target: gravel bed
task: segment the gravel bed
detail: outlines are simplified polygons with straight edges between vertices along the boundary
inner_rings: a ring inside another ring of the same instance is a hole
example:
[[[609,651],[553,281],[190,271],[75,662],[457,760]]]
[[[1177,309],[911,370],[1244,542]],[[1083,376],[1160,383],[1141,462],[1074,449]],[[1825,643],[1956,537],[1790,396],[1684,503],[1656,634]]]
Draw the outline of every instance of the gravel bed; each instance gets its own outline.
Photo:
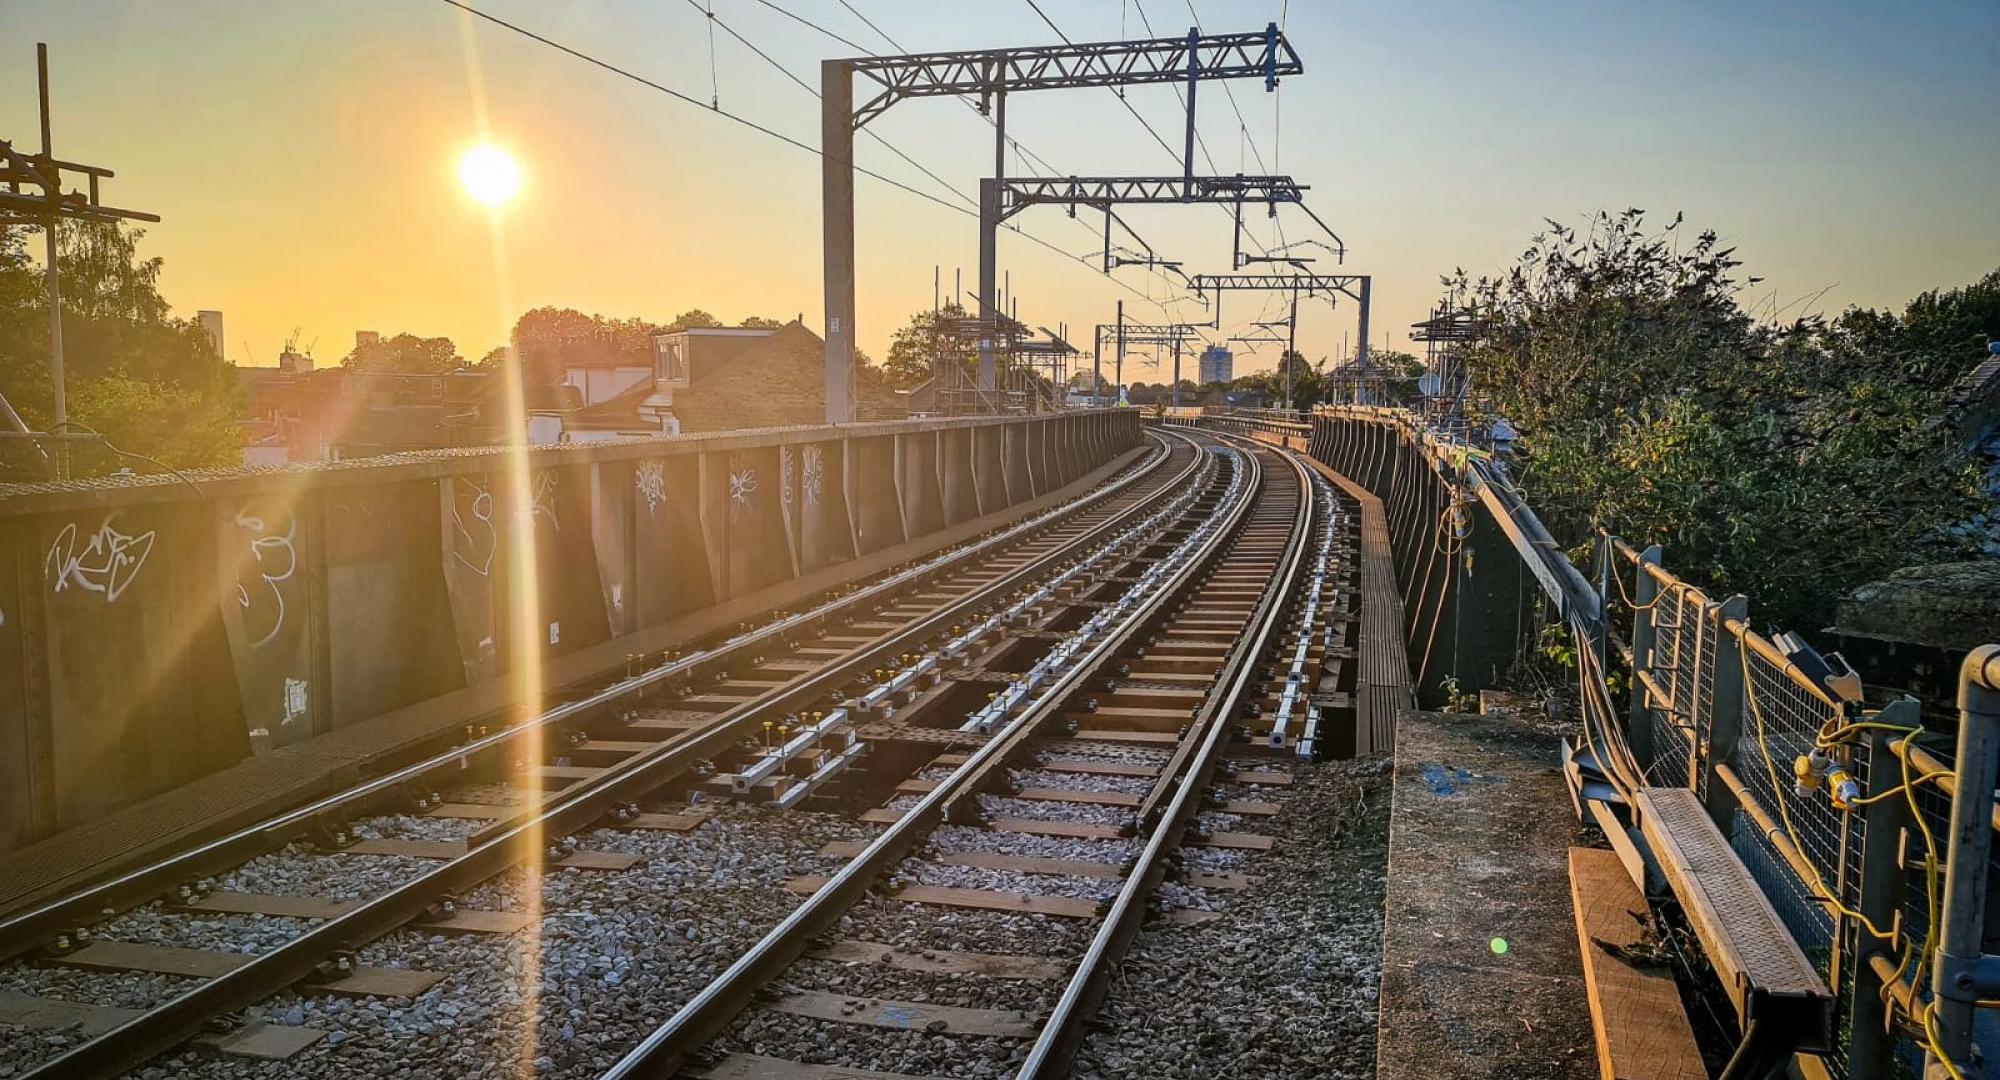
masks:
[[[372,816],[354,823],[353,832],[362,839],[401,839],[439,841],[451,841],[462,840],[491,824],[490,820],[396,814]]]
[[[854,963],[807,959],[792,965],[777,986],[784,989],[814,989],[856,996],[974,1008],[1003,1008],[1042,1013],[1053,1007],[1063,985],[1058,981],[995,978],[967,973],[940,973],[913,971],[874,963]]]
[[[1240,849],[1187,846],[1179,849],[1179,855],[1186,870],[1193,873],[1224,874],[1240,872],[1251,859],[1252,852]]]
[[[1020,799],[982,794],[978,797],[982,810],[991,817],[1014,818],[1081,823],[1120,827],[1129,824],[1134,817],[1131,808],[1059,801]]]
[[[318,923],[314,920],[278,916],[180,911],[156,903],[132,910],[97,927],[95,933],[102,939],[135,943],[255,955],[266,952],[297,937]]]
[[[1159,766],[1166,763],[1171,754],[1149,748],[1108,742],[1090,742],[1086,740],[1064,748],[1060,753],[1048,753],[1040,756],[1040,761],[1087,765],[1110,763]]]
[[[879,942],[907,949],[934,949],[1070,959],[1080,956],[1093,934],[1096,921],[1029,914],[958,910],[936,906],[909,904],[873,897],[851,908],[837,925],[836,937]]]
[[[1196,814],[1195,827],[1205,833],[1248,831],[1264,831],[1257,829],[1245,829],[1246,816],[1214,811],[1203,811]],[[1268,822],[1269,818],[1259,819]]]
[[[216,889],[289,896],[313,896],[336,900],[356,900],[372,898],[438,865],[436,860],[409,857],[341,853],[315,854],[309,845],[298,844],[262,856],[214,880]]]
[[[1116,894],[1120,885],[1120,879],[1074,877],[1063,875],[1033,874],[989,868],[946,865],[918,860],[905,860],[896,870],[892,880],[898,883],[1004,891],[1032,895],[1062,896],[1098,901]]]
[[[1206,911],[1222,911],[1229,903],[1229,894],[1226,890],[1221,892],[1186,885],[1172,881],[1162,881],[1155,893],[1161,906],[1173,908],[1187,908]]]
[[[1140,845],[1136,838],[1096,839],[1050,837],[965,826],[941,826],[930,835],[930,847],[940,851],[975,851],[1023,856],[1058,858],[1123,865],[1136,857]]]
[[[448,935],[415,929],[399,931],[359,950],[362,963],[420,969],[444,975],[440,983],[413,1000],[351,999],[285,993],[250,1010],[258,1018],[327,1029],[329,1037],[284,1062],[254,1064],[197,1049],[175,1053],[134,1074],[153,1080],[179,1080],[183,1077],[350,1077],[389,1080],[400,1077],[595,1077],[723,969],[802,899],[783,888],[792,875],[829,872],[838,862],[816,855],[828,840],[861,838],[867,830],[829,815],[729,806],[691,833],[590,829],[576,838],[583,849],[639,854],[645,860],[624,872],[517,869],[467,892],[459,901],[467,908],[541,911],[536,929],[515,935]]]
[[[1017,788],[1051,788],[1095,792],[1114,792],[1143,796],[1149,791],[1153,781],[1148,778],[1111,776],[1030,769],[1010,770],[1009,779]]]
[[[1075,1076],[1086,1078],[1240,1078],[1309,1076],[1353,1080],[1373,1077],[1389,792],[1375,763],[1294,765],[1298,783],[1284,793],[1285,812],[1265,826],[1280,841],[1275,849],[1250,859],[1244,869],[1262,878],[1251,890],[1213,894],[1226,901],[1227,917],[1191,925],[1152,923],[1136,940],[1077,1060]]]
[[[16,962],[0,968],[0,991],[72,1002],[131,1008],[146,1008],[159,1004],[198,984],[202,980],[177,976],[35,966]],[[79,1025],[64,1029],[30,1028],[0,1023],[0,1078],[18,1075],[84,1041]]]
[[[754,1009],[716,1046],[779,1057],[812,1064],[836,1065],[922,1076],[997,1078],[1013,1074],[1012,1064],[1026,1049],[1026,1041],[985,1036],[962,1036],[821,1021],[812,1018]]]

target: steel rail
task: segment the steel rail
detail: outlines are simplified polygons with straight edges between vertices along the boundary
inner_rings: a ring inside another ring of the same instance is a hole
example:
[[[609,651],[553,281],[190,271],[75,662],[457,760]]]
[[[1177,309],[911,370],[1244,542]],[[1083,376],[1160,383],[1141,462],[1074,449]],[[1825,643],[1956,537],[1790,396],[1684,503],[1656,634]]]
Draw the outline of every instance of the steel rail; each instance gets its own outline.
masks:
[[[1070,695],[1085,688],[1101,666],[1120,651],[1219,554],[1226,539],[1235,534],[1256,501],[1258,462],[1246,456],[1242,467],[1252,473],[1236,502],[1194,553],[1120,625],[1071,666],[1041,696],[887,828],[731,966],[602,1075],[602,1080],[674,1076],[699,1049],[724,1032],[759,990],[784,971],[878,881],[946,818],[961,798],[977,792],[998,769],[1039,734],[1039,727],[1062,710]]]
[[[1148,897],[1164,877],[1168,863],[1199,806],[1219,760],[1231,717],[1254,680],[1256,669],[1284,620],[1291,594],[1313,536],[1314,493],[1310,474],[1290,451],[1252,443],[1283,458],[1298,473],[1298,502],[1290,544],[1281,568],[1261,598],[1249,632],[1232,652],[1216,684],[1226,691],[1208,696],[1194,731],[1180,742],[1162,778],[1179,775],[1172,797],[1079,964],[1018,1071],[1016,1080],[1038,1080],[1066,1075],[1085,1034],[1085,1026],[1102,1001],[1114,969],[1144,921]]]
[[[47,1080],[110,1077],[135,1067],[199,1033],[210,1019],[242,1008],[313,976],[321,960],[359,947],[421,916],[437,899],[463,892],[514,865],[541,856],[544,837],[565,835],[589,826],[610,811],[691,770],[733,744],[764,715],[817,701],[835,693],[884,653],[892,654],[936,635],[964,610],[980,606],[1059,564],[1073,551],[1149,508],[1137,501],[1070,542],[1057,547],[942,608],[861,646],[761,698],[717,715],[715,720],[559,793],[531,815],[485,833],[461,855],[308,930],[304,934],[80,1044],[24,1074],[22,1080]],[[1174,481],[1200,467],[1201,454]]]
[[[1082,501],[1062,505],[993,535],[962,546],[807,611],[795,613],[701,651],[626,678],[582,698],[543,710],[532,718],[280,814],[0,920],[0,961],[32,951],[58,932],[101,921],[106,915],[151,901],[180,884],[226,870],[276,848],[330,820],[338,821],[427,781],[435,775],[458,771],[464,758],[489,754],[557,725],[581,719],[675,680],[699,678],[704,672],[841,616],[846,612],[960,566],[1000,546],[1025,541],[1083,511],[1099,507],[1164,464],[1172,452],[1162,441],[1153,452]]]

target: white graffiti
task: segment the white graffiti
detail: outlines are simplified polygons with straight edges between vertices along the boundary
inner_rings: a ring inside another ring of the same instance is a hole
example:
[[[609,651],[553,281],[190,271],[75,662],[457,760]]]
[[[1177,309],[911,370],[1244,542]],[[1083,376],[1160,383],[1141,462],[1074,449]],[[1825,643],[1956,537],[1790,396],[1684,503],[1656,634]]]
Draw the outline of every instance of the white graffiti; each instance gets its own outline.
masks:
[[[532,529],[535,518],[545,518],[556,532],[560,532],[560,523],[555,504],[555,494],[557,483],[556,474],[552,471],[545,471],[535,476],[532,482],[532,497],[526,524]]]
[[[270,536],[266,521],[245,511],[237,514],[234,520],[237,526],[252,533],[249,550],[257,565],[257,573],[270,595],[272,606],[268,629],[251,643],[253,648],[262,646],[275,639],[283,627],[286,611],[282,582],[289,580],[297,569],[298,561],[293,542],[296,534],[296,519],[289,514],[284,534]],[[244,610],[246,629],[254,629],[249,621],[253,606],[253,591],[240,579],[237,585],[239,603]]]
[[[780,497],[782,505],[789,513],[795,498],[794,492],[796,471],[793,448],[789,446],[783,446],[779,448],[780,478]]]
[[[801,481],[805,502],[808,507],[818,506],[821,498],[823,469],[823,452],[821,447],[815,446],[804,447]]]
[[[465,478],[453,478],[452,525],[456,535],[451,547],[453,558],[483,577],[489,574],[497,543],[497,535],[492,520],[492,495],[475,481]],[[462,489],[468,489],[474,494],[461,505]]]
[[[644,502],[649,517],[654,515],[657,508],[665,499],[666,495],[663,462],[657,461],[643,461],[635,469],[635,488]]]
[[[452,519],[453,538],[452,556],[480,576],[489,576],[497,546],[498,532],[494,522],[494,496],[479,481],[466,477],[453,478]],[[531,534],[537,519],[545,519],[554,531],[561,531],[555,500],[557,480],[554,472],[544,472],[533,477],[531,498],[525,512],[513,516],[515,527],[524,535]]]
[[[58,534],[45,559],[45,577],[53,577],[52,592],[60,593],[70,586],[102,594],[107,603],[115,602],[135,580],[154,546],[155,530],[131,536],[115,528],[112,517],[108,517],[78,550],[78,526],[72,521]]]
[[[748,509],[752,504],[752,497],[757,489],[757,478],[754,468],[744,467],[740,471],[732,469],[729,475],[730,498],[737,507]]]

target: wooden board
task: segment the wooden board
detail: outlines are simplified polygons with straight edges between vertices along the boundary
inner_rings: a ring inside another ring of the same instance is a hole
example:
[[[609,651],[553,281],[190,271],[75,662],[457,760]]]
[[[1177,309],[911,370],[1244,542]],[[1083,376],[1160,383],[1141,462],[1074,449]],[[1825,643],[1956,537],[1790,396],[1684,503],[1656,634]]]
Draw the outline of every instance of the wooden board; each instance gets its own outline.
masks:
[[[976,974],[988,977],[1031,980],[1055,980],[1066,976],[1069,968],[1060,961],[1044,958],[939,950],[912,950],[867,941],[843,940],[808,953],[809,958],[852,963],[872,963],[909,971],[950,974]]]
[[[422,858],[451,859],[464,855],[467,849],[464,842],[403,839],[372,839],[360,841],[349,847],[340,849],[340,853],[386,855]],[[594,851],[579,851],[571,855],[547,864],[554,867],[613,871],[626,869],[640,861],[640,856],[621,853]]]
[[[425,816],[439,818],[482,820],[498,820],[523,811],[526,806],[519,804],[456,803],[447,802],[432,808]]]
[[[1259,834],[1235,832],[1214,832],[1201,839],[1190,837],[1183,842],[1190,846],[1197,846],[1261,851],[1270,849],[1276,844],[1272,837]]]
[[[101,940],[74,952],[50,960],[64,966],[124,971],[139,971],[207,978],[217,977],[253,960],[253,955],[127,942]],[[441,974],[417,970],[361,965],[345,978],[327,983],[302,984],[301,988],[354,996],[414,997],[444,978]]]
[[[1039,1026],[1029,1014],[1016,1010],[989,1010],[833,994],[816,991],[801,991],[787,994],[763,1007],[769,1010],[807,1016],[823,1020],[916,1031],[1031,1039],[1039,1033]]]
[[[1707,1075],[1670,968],[1638,965],[1612,950],[1630,950],[1644,943],[1651,911],[1615,851],[1571,847],[1568,852],[1571,892],[1600,1067],[1603,1080],[1706,1080]]]
[[[335,918],[358,906],[358,902],[329,900],[321,898],[249,893],[219,890],[186,907],[192,910],[319,919]],[[525,928],[530,923],[527,915],[515,912],[458,909],[451,917],[442,920],[418,919],[413,925],[434,929],[481,933],[510,934]]]
[[[1281,808],[1277,804],[1239,800],[1227,800],[1216,810],[1223,813],[1248,816],[1274,816],[1280,813]]]
[[[83,1036],[94,1036],[117,1027],[141,1014],[141,1010],[75,1002],[0,991],[0,1024],[39,1030],[73,1029]],[[276,1061],[291,1056],[327,1035],[326,1029],[274,1024],[258,1021],[224,1032],[203,1032],[191,1041],[237,1056]]]
[[[1223,781],[1267,786],[1291,786],[1294,782],[1291,773],[1272,771],[1256,771],[1230,771],[1222,773],[1218,778]]]

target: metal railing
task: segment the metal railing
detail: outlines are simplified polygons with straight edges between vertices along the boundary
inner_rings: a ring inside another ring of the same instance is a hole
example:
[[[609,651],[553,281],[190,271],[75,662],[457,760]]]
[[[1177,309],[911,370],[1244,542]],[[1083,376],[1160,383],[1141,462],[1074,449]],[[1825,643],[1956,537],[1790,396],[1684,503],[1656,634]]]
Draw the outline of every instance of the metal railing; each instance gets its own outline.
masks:
[[[1985,1056],[2000,1062],[2000,1023],[1974,1025],[1982,1014],[2000,1008],[2000,957],[1982,956],[1992,833],[2000,827],[1993,790],[2000,767],[2000,645],[1974,650],[1961,673],[1960,717],[1926,717],[1913,697],[1865,708],[1859,678],[1845,679],[1808,648],[1788,650],[1753,630],[1747,598],[1718,598],[1666,569],[1660,548],[1637,549],[1612,536],[1601,537],[1594,573],[1582,574],[1541,526],[1501,462],[1466,428],[1445,429],[1399,407],[1331,406],[1314,415],[1387,426],[1453,485],[1477,494],[1546,593],[1574,641],[1585,742],[1621,786],[1674,786],[1693,790],[1836,995],[1835,1031],[1822,1062],[1831,1076],[1853,1080],[1895,1077],[1923,1063],[1934,1077],[1977,1077],[1971,1047],[1992,1037]],[[1300,425],[1286,417],[1239,413],[1205,417],[1206,424],[1287,430]]]

